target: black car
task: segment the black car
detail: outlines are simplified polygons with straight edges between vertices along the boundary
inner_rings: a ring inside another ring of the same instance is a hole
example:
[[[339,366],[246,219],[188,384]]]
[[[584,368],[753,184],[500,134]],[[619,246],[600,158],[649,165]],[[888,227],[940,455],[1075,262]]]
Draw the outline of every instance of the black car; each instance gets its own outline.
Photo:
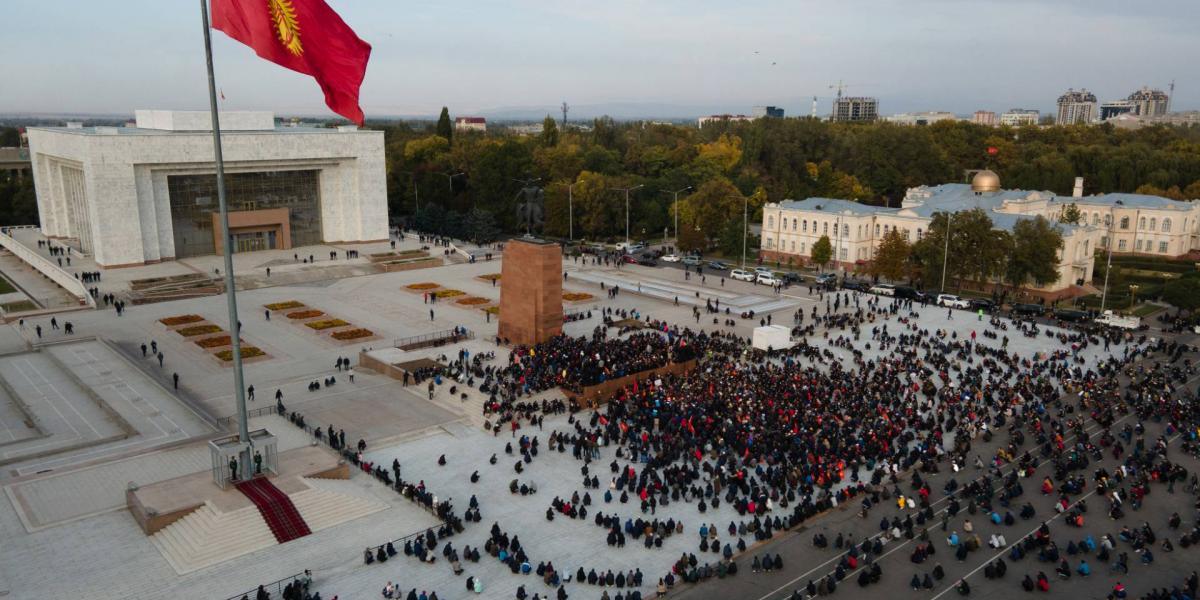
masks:
[[[1029,303],[1017,303],[1012,305],[1012,312],[1016,314],[1031,316],[1041,316],[1044,312],[1044,308],[1042,305]]]
[[[1086,311],[1071,309],[1056,309],[1054,312],[1054,316],[1058,319],[1063,321],[1078,322],[1086,321],[1089,317],[1089,313]]]
[[[894,296],[902,299],[917,300],[921,300],[925,297],[925,293],[909,286],[898,286],[900,285],[894,287]]]
[[[803,277],[798,273],[792,272],[788,272],[783,275],[783,280],[786,285],[800,285],[803,281]]]
[[[866,292],[870,287],[870,282],[849,278],[845,278],[841,283],[842,289]]]
[[[649,266],[656,266],[656,262],[653,256],[643,255],[637,260],[638,265]]]
[[[995,307],[995,303],[988,299],[980,298],[969,298],[968,301],[971,310],[982,310],[985,312],[991,312]]]
[[[729,266],[719,261],[711,261],[706,264],[709,268],[720,271],[723,270],[728,270]]]

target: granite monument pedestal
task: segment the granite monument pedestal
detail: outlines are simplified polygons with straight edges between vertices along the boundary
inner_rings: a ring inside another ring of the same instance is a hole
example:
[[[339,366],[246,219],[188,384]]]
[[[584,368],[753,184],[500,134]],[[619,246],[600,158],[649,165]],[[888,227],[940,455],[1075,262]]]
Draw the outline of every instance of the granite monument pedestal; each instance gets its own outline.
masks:
[[[562,253],[559,244],[531,238],[509,241],[504,249],[501,277],[501,291],[498,335],[512,343],[529,345],[544,341],[562,333],[563,323],[562,294]]]

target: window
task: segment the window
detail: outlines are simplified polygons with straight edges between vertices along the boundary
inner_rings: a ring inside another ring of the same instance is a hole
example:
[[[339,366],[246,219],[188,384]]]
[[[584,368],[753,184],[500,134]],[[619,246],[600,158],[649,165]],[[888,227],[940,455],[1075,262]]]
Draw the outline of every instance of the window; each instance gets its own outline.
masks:
[[[1100,240],[1100,245],[1103,249],[1108,247],[1108,237],[1106,236],[1102,236]]]
[[[1157,219],[1153,217],[1151,217],[1149,223],[1149,229],[1152,231],[1156,230],[1157,226]]]
[[[806,232],[808,231],[808,224],[807,220],[804,220],[803,223],[803,231]]]
[[[806,252],[806,243],[802,242],[801,244],[801,248],[800,253],[802,254]]]
[[[1167,233],[1171,232],[1171,220],[1168,216],[1162,220],[1162,232]]]
[[[769,249],[773,248],[773,239],[769,237],[765,238],[765,244],[767,249]]]
[[[849,226],[850,225],[847,224],[843,225],[843,234],[842,232],[843,237],[848,237],[849,235]]]
[[[1126,240],[1118,240],[1118,251],[1122,251],[1122,252],[1126,250],[1127,242]]]
[[[1158,251],[1161,253],[1166,253],[1168,249],[1168,243],[1165,241],[1160,241],[1159,244]]]
[[[1136,241],[1136,251],[1142,251],[1143,247],[1143,240],[1140,239]]]
[[[875,226],[875,237],[879,237],[880,235],[880,225],[877,223]]]
[[[847,248],[842,247],[840,253],[840,260],[845,261],[847,256]]]
[[[793,218],[792,221],[792,230],[795,231],[797,230],[797,219]]]
[[[1095,226],[1099,224],[1099,213],[1093,213],[1092,216],[1092,225]]]
[[[828,222],[824,222],[823,224],[822,231],[823,234],[828,234]]]
[[[1129,229],[1130,223],[1130,218],[1127,216],[1121,218],[1120,223],[1120,229],[1125,230]]]
[[[1139,217],[1138,228],[1143,231],[1146,227],[1146,217]]]
[[[1104,223],[1105,227],[1110,227],[1112,222],[1112,216],[1111,214],[1108,214],[1104,215]]]
[[[768,217],[768,228],[770,229],[774,228],[774,218],[775,217],[772,216]]]
[[[792,240],[790,244],[791,250],[793,252],[795,252],[796,248],[796,245],[794,240]]]
[[[919,227],[916,231],[917,240],[921,240],[923,236],[923,230]]]

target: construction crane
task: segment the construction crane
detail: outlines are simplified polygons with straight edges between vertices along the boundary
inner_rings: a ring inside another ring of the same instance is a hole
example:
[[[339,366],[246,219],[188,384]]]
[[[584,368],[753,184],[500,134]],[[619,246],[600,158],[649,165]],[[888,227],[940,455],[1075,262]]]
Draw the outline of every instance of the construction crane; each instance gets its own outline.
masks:
[[[848,84],[844,84],[840,79],[837,84],[828,86],[828,88],[832,90],[836,90],[837,94],[836,98],[841,98],[843,95],[843,90],[851,86]]]

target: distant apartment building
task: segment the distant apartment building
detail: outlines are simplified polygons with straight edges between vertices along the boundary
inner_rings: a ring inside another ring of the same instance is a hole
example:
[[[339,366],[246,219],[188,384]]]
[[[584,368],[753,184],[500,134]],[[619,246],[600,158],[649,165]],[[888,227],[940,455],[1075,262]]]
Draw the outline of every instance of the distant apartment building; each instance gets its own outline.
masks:
[[[1120,115],[1125,114],[1133,113],[1135,107],[1132,101],[1126,100],[1118,100],[1116,101],[1111,101],[1100,104],[1099,117],[1100,121],[1106,121],[1114,118]]]
[[[1038,110],[1028,109],[1014,108],[1001,114],[999,119],[1000,125],[1009,126],[1037,125],[1040,119],[1040,113]]]
[[[711,115],[699,117],[697,120],[698,127],[703,128],[706,124],[718,122],[736,122],[753,121],[756,117],[739,114],[738,115],[726,114],[721,114],[717,115]]]
[[[981,111],[975,111],[970,121],[974,124],[989,126],[995,126],[998,122],[996,113],[992,111]]]
[[[953,113],[941,111],[930,111],[926,112],[906,113],[897,114],[886,117],[885,120],[889,122],[903,125],[916,126],[920,126],[929,125],[941,121],[952,120],[957,120],[957,116]]]
[[[833,110],[831,116],[832,121],[856,122],[860,121],[867,122],[878,120],[878,102],[876,98],[866,97],[837,97],[833,103]]]
[[[482,117],[457,117],[455,120],[455,132],[474,131],[486,132],[487,128],[486,118]]]
[[[1143,117],[1156,117],[1166,115],[1169,107],[1169,96],[1161,90],[1153,89],[1143,86],[1141,89],[1129,95],[1128,101],[1132,106],[1132,113]]]
[[[1096,95],[1084,89],[1078,91],[1071,89],[1057,98],[1057,104],[1058,111],[1056,123],[1062,125],[1087,124],[1096,120],[1098,115]]]
[[[753,108],[752,113],[755,118],[761,118],[765,117],[776,118],[784,118],[784,110],[785,109],[773,106],[757,106]]]

